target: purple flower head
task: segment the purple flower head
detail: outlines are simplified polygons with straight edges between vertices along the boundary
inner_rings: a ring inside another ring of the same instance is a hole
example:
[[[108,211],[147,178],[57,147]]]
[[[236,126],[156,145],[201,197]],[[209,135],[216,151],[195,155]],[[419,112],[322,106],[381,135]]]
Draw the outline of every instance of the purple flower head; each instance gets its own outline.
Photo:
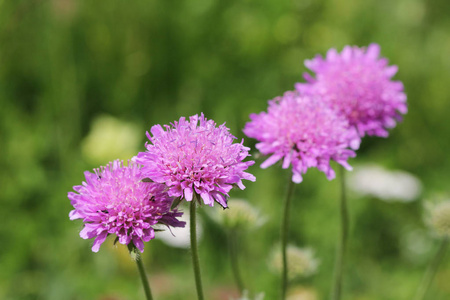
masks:
[[[365,48],[346,46],[340,54],[334,49],[329,50],[325,59],[318,55],[314,59],[305,61],[305,65],[316,74],[314,78],[306,72],[303,76],[308,83],[296,83],[296,89],[303,93],[320,96],[331,103],[332,107],[347,118],[351,126],[355,127],[362,138],[365,134],[383,137],[387,137],[388,133],[386,129],[395,127],[397,121],[401,121],[401,115],[407,113],[406,96],[403,90],[403,84],[399,81],[390,80],[398,70],[397,66],[388,66],[387,58],[379,58],[380,48],[378,44],[372,44]]]
[[[150,142],[146,144],[147,151],[139,153],[134,159],[137,163],[143,164],[144,175],[157,183],[164,183],[169,187],[168,192],[170,196],[183,198],[188,201],[192,201],[194,193],[201,196],[205,204],[212,206],[216,200],[222,207],[227,207],[228,192],[236,185],[241,189],[245,188],[241,179],[255,181],[255,177],[251,174],[244,172],[248,167],[254,164],[254,161],[242,162],[249,154],[249,148],[240,143],[232,143],[236,138],[229,133],[229,129],[223,124],[217,127],[213,120],[207,120],[203,114],[191,116],[188,121],[183,117],[169,125],[156,125],[151,128],[151,134],[147,131],[147,136]]]
[[[355,130],[349,127],[347,120],[339,115],[324,102],[317,99],[301,95],[296,91],[289,91],[282,96],[269,101],[268,111],[250,115],[251,121],[246,124],[244,132],[248,137],[256,138],[259,142],[255,147],[264,155],[272,155],[260,167],[267,168],[283,158],[282,168],[286,169],[292,164],[293,175],[292,180],[296,183],[302,182],[302,175],[311,167],[315,167],[326,174],[329,181],[335,177],[335,173],[330,166],[330,160],[334,160],[346,168],[351,169],[347,162],[348,157],[355,157],[355,152],[349,148],[358,149],[360,138]]]
[[[115,234],[121,244],[128,244],[132,242],[140,251],[144,251],[144,242],[148,242],[156,236],[152,225],[161,224],[176,227],[184,227],[186,223],[177,220],[183,213],[169,210],[173,200],[165,191],[165,186],[160,184],[143,182],[142,169],[139,165],[132,163],[124,166],[122,161],[117,160],[92,172],[86,171],[85,175],[86,181],[82,185],[74,186],[75,193],[70,191],[67,195],[75,209],[69,213],[70,220],[83,219],[84,226],[79,235],[84,239],[96,238],[91,251],[97,252],[109,234]]]

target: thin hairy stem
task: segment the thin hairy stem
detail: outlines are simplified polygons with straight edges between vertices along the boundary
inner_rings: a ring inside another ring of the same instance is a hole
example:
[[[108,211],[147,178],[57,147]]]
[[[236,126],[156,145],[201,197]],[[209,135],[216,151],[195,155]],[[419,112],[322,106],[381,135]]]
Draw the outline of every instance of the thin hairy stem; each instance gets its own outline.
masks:
[[[198,300],[202,300],[204,299],[202,286],[201,275],[199,260],[197,243],[196,220],[196,202],[198,197],[196,197],[191,201],[190,208],[190,234],[191,250],[193,266]]]
[[[345,173],[345,168],[339,165],[340,173],[341,190],[340,207],[341,233],[336,254],[336,258],[332,290],[331,297],[332,300],[339,300],[341,299],[344,268],[348,236],[349,224],[349,218],[347,204],[346,194]]]
[[[147,300],[153,300],[149,283],[144,267],[142,261],[141,255],[137,255],[135,261],[136,259],[136,261],[140,275],[146,297]]]
[[[289,182],[286,196],[284,204],[283,216],[282,216],[281,239],[281,245],[283,265],[281,281],[281,300],[285,300],[286,296],[287,289],[288,283],[288,274],[287,255],[286,250],[287,252],[287,245],[289,226],[289,213],[291,200],[295,184],[289,177]]]

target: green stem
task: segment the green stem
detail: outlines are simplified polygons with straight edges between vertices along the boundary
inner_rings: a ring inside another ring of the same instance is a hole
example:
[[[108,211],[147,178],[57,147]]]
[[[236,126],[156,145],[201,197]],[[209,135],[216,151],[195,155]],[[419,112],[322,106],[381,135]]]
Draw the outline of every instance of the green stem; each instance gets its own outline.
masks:
[[[191,247],[192,259],[194,271],[196,287],[198,298],[198,300],[204,300],[203,294],[200,269],[198,251],[197,243],[196,222],[196,202],[198,197],[193,197],[195,198],[191,201],[190,208],[190,237]]]
[[[140,275],[144,289],[146,297],[147,300],[153,300],[149,283],[142,261],[141,255],[140,255],[136,253],[136,261]]]
[[[242,294],[243,290],[244,290],[244,286],[240,272],[239,265],[237,248],[238,238],[236,230],[230,230],[228,239],[230,256],[232,271],[234,276],[235,282],[241,294]]]
[[[440,263],[445,255],[448,245],[448,238],[444,238],[441,243],[439,248],[435,256],[429,265],[427,269],[420,285],[416,293],[415,300],[420,300],[424,299],[436,273],[440,264]]]
[[[289,178],[288,188],[285,200],[282,220],[281,235],[281,245],[283,265],[281,283],[281,300],[285,300],[288,282],[288,278],[287,273],[288,275],[287,256],[287,245],[289,225],[289,216],[290,204],[293,192],[295,185],[295,183]]]
[[[345,170],[343,166],[339,166],[340,171],[341,193],[340,206],[341,228],[341,234],[336,254],[336,258],[334,275],[333,286],[331,296],[331,300],[337,300],[341,299],[342,290],[343,272],[344,267],[348,236],[349,224],[349,218],[347,206],[346,193],[345,174]]]

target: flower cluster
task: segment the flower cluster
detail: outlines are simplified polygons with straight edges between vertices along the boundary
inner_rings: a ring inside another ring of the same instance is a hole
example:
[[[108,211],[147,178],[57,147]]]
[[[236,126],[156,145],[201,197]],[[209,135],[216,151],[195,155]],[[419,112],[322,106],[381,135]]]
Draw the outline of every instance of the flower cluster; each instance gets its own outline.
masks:
[[[347,120],[339,115],[322,100],[302,95],[296,91],[289,91],[282,96],[269,101],[268,111],[250,115],[251,121],[246,124],[244,132],[248,137],[256,138],[259,142],[255,147],[264,155],[271,155],[260,167],[265,168],[283,159],[282,167],[287,168],[292,164],[293,175],[292,180],[297,183],[302,182],[302,175],[311,167],[315,167],[326,174],[328,179],[333,179],[336,175],[330,165],[330,160],[334,160],[346,168],[351,169],[347,162],[348,157],[355,157],[355,152],[351,149],[357,149],[361,140],[356,131],[350,128]]]
[[[245,188],[241,179],[255,181],[255,177],[245,171],[249,166],[253,165],[255,161],[243,161],[249,154],[249,149],[241,143],[233,143],[236,138],[229,133],[229,129],[223,124],[217,127],[213,120],[207,120],[203,114],[191,116],[188,121],[183,117],[169,126],[154,125],[151,129],[151,134],[147,131],[147,136],[150,142],[146,144],[147,151],[139,153],[133,160],[143,165],[143,172],[145,176],[158,183],[162,183],[168,186],[168,192],[170,196],[179,197],[191,202],[195,194],[200,196],[205,204],[212,206],[216,200],[222,207],[227,207],[228,193],[235,184],[241,189]]]
[[[138,164],[130,163],[125,167],[122,161],[117,160],[104,167],[94,170],[94,173],[85,172],[86,181],[82,185],[74,186],[76,192],[69,192],[68,196],[74,208],[69,215],[71,220],[82,219],[85,227],[80,231],[80,236],[85,239],[95,238],[92,251],[97,252],[108,235],[115,234],[119,243],[128,245],[132,242],[140,251],[144,251],[144,243],[156,237],[152,226],[159,224],[176,227],[184,227],[185,223],[176,219],[183,214],[177,210],[169,211],[173,200],[165,191],[165,186],[160,184],[143,182],[142,168]]]
[[[391,80],[397,71],[397,66],[389,66],[386,58],[379,58],[380,48],[378,44],[371,44],[366,48],[346,46],[340,55],[334,48],[329,50],[325,59],[318,55],[314,59],[305,61],[305,65],[315,73],[315,78],[307,73],[304,76],[307,82],[297,84],[295,88],[302,93],[321,97],[324,101],[328,101],[332,107],[347,118],[351,126],[355,127],[362,138],[365,134],[383,137],[389,136],[386,129],[396,126],[396,121],[401,120],[401,115],[407,113],[406,96],[403,91],[403,83]]]

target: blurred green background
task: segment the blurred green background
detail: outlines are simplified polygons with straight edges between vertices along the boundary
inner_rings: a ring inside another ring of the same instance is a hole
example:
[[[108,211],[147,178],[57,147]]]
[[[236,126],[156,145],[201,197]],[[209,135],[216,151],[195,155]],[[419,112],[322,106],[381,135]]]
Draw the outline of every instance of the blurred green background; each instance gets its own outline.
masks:
[[[79,239],[80,221],[70,222],[68,216],[71,206],[66,193],[84,180],[83,172],[118,157],[125,159],[144,149],[145,133],[153,124],[166,124],[180,117],[203,112],[218,123],[226,122],[232,133],[239,138],[250,113],[264,111],[268,100],[290,89],[306,70],[302,62],[335,46],[339,51],[346,44],[364,46],[375,41],[381,45],[383,55],[400,68],[395,78],[404,82],[410,111],[387,139],[365,138],[356,158],[349,161],[353,165],[371,162],[393,169],[405,170],[419,177],[424,187],[421,198],[411,203],[388,203],[373,198],[350,195],[351,235],[344,290],[347,299],[411,299],[428,262],[436,250],[437,242],[430,237],[423,221],[423,199],[448,192],[450,135],[448,116],[450,109],[450,2],[446,0],[366,0],[290,0],[229,1],[207,0],[172,1],[0,0],[0,299],[144,299],[134,263],[127,257],[124,247],[112,247],[112,239],[108,239],[97,254],[90,252],[92,241]],[[297,188],[292,210],[291,243],[313,247],[321,263],[315,276],[291,284],[305,295],[293,299],[326,299],[329,293],[338,229],[339,181],[328,182],[323,174],[311,169]],[[269,218],[261,229],[242,238],[243,272],[252,292],[266,292],[266,299],[276,299],[279,278],[268,270],[267,258],[278,238],[282,199],[289,173],[276,166],[263,171],[258,168],[261,160],[249,170],[258,178],[255,183],[246,182],[246,191],[234,191],[232,197],[247,198]],[[194,280],[188,251],[169,247],[156,239],[147,243],[144,257],[156,299],[195,299]],[[200,253],[207,299],[227,299],[235,294],[224,232],[205,217]],[[441,265],[428,299],[450,299],[450,265],[448,259]],[[416,251],[403,237],[412,235],[425,251]],[[254,148],[255,141],[247,139],[245,144]]]

